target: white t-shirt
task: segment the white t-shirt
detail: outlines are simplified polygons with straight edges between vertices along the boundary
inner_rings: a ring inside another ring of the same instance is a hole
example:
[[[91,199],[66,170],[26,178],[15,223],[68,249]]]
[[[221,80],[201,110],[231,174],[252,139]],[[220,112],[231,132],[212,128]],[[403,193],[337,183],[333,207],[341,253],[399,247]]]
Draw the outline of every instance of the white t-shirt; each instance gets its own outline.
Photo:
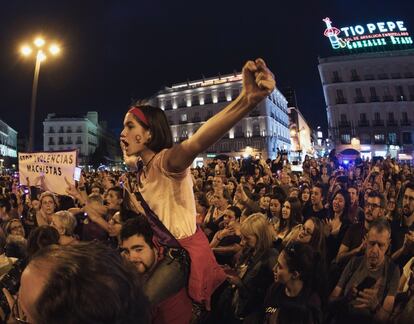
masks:
[[[196,230],[196,212],[192,178],[191,179],[190,167],[180,173],[173,173],[166,171],[163,167],[165,164],[163,160],[167,149],[164,149],[155,156],[149,168],[146,172],[141,174],[141,182],[143,186],[140,188],[140,192],[149,206],[175,238],[180,239],[188,237],[194,234]]]

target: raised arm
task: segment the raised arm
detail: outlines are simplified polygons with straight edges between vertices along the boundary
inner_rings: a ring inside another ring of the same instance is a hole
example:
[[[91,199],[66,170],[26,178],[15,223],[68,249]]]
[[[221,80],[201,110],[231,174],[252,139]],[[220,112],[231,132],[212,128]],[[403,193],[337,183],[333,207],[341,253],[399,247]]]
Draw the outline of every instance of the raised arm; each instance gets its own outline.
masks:
[[[248,61],[243,68],[242,72],[243,78],[243,88],[239,96],[226,107],[217,114],[211,118],[190,138],[180,144],[176,145],[167,151],[166,163],[165,167],[168,171],[175,172],[179,172],[183,171],[190,166],[196,156],[204,151],[218,140],[259,103],[275,89],[275,81],[273,75],[261,58],[254,61]]]

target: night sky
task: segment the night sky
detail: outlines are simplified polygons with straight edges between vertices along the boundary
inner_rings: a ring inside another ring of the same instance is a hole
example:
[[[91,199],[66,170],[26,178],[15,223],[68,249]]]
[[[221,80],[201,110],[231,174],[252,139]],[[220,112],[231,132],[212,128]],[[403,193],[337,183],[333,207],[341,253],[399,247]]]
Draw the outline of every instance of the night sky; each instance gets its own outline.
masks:
[[[414,0],[396,0],[266,1],[225,0],[217,1],[163,1],[157,0],[87,1],[47,1],[15,0],[1,1],[0,16],[0,117],[18,131],[27,136],[34,60],[22,59],[18,51],[21,43],[40,33],[60,41],[64,47],[60,58],[47,60],[41,68],[38,95],[36,127],[38,150],[41,144],[42,122],[49,112],[84,112],[95,109],[115,132],[119,131],[124,113],[132,100],[151,96],[163,87],[175,83],[212,76],[239,71],[246,60],[262,56],[276,76],[279,87],[291,86],[296,90],[299,108],[312,127],[319,125],[326,127],[326,115],[322,89],[317,68],[317,57],[331,55],[329,41],[323,36],[324,24],[321,19],[329,16],[337,27],[389,20],[404,20],[409,32],[414,33]]]

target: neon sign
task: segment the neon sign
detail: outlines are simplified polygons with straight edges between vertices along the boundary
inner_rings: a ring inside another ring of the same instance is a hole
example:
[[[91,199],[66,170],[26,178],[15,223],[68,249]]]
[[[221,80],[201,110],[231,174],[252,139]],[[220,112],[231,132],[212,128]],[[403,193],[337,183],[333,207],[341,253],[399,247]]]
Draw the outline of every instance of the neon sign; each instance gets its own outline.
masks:
[[[394,21],[371,23],[364,25],[349,26],[340,28],[334,27],[330,18],[323,19],[326,25],[326,28],[324,34],[330,41],[332,48],[336,50],[346,48],[350,50],[374,47],[382,47],[390,45],[413,45],[413,40],[406,28],[403,21]]]

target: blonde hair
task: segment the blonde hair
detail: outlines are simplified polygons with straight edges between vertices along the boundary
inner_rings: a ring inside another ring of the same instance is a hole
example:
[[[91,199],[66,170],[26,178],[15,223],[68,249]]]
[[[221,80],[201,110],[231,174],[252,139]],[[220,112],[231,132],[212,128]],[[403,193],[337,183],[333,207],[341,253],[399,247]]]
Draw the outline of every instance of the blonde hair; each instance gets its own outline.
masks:
[[[54,216],[58,217],[58,218],[62,225],[65,231],[64,235],[71,236],[74,234],[74,231],[76,227],[77,223],[76,219],[71,212],[67,211],[59,211],[54,214]]]
[[[241,224],[240,231],[243,236],[256,236],[256,248],[255,246],[256,253],[260,254],[264,253],[267,249],[271,248],[273,243],[273,239],[272,234],[269,227],[269,224],[265,215],[261,213],[254,213],[245,219]]]

